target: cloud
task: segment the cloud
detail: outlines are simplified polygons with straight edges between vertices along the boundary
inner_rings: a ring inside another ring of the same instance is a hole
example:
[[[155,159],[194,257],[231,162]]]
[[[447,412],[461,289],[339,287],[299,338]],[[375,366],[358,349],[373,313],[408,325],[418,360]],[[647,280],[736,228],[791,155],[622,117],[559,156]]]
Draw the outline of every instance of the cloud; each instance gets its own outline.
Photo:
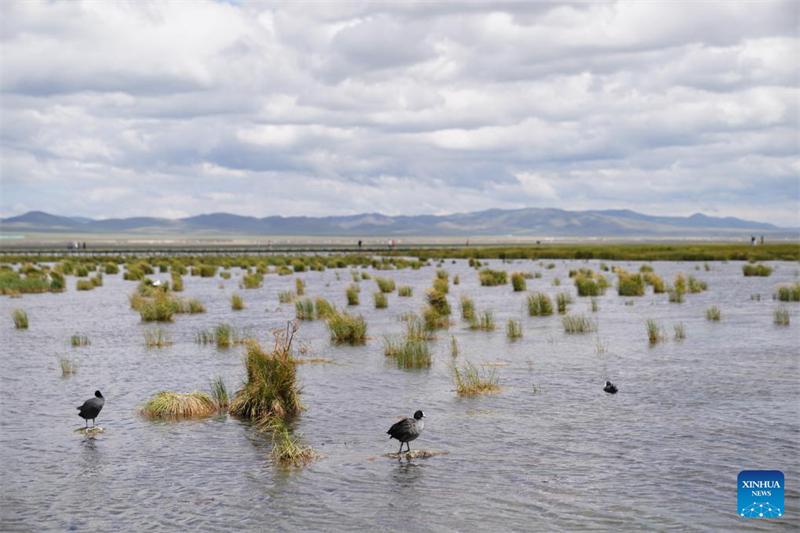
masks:
[[[30,209],[95,217],[195,214],[224,211],[250,215],[327,215],[369,212],[420,214],[531,206],[573,209],[630,208],[655,214],[740,216],[786,225],[798,225],[798,91],[800,44],[796,33],[800,9],[795,2],[702,2],[691,9],[665,2],[520,3],[323,3],[319,4],[195,2],[28,2],[1,3],[0,212],[7,216]]]

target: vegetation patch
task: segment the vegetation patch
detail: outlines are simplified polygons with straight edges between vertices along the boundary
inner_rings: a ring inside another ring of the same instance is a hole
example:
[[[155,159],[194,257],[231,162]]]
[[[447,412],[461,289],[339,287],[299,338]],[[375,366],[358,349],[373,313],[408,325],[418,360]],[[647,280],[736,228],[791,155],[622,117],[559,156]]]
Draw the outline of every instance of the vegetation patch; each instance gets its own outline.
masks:
[[[459,365],[455,363],[450,364],[452,374],[456,393],[460,396],[473,397],[478,395],[491,393],[499,391],[498,378],[497,370],[493,368],[479,367],[466,360],[463,364]]]

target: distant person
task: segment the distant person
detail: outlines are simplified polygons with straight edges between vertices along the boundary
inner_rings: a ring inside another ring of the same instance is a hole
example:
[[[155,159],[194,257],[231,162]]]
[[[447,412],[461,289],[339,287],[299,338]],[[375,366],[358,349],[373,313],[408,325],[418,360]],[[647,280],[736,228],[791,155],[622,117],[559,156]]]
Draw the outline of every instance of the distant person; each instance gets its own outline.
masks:
[[[465,246],[468,247],[469,247],[469,239],[466,239],[466,241]]]
[[[755,246],[756,244],[756,238],[755,236],[751,236],[751,246]]]
[[[764,245],[764,238],[763,234],[760,238],[760,244],[763,245]]]
[[[86,242],[83,242],[83,249],[86,249]]]
[[[362,240],[358,240],[358,246],[359,252],[362,248]]]

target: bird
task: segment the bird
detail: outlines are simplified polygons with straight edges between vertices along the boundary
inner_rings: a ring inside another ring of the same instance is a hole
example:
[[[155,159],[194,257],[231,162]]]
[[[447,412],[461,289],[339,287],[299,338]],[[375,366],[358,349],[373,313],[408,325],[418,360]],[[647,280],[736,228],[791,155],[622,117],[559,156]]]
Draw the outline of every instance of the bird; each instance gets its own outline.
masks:
[[[84,402],[82,406],[76,407],[79,411],[78,415],[86,420],[86,429],[88,429],[88,420],[92,419],[94,428],[95,423],[95,419],[101,411],[104,405],[105,399],[98,389],[95,393],[95,397]]]
[[[423,411],[417,410],[414,414],[413,418],[406,418],[392,425],[387,432],[390,436],[390,440],[393,438],[401,442],[401,445],[398,454],[402,453],[403,444],[406,444],[407,452],[411,452],[409,442],[415,440],[421,433],[425,425],[423,418],[427,418]]]
[[[605,381],[604,392],[608,393],[613,394],[617,393],[618,391],[617,387],[609,381]]]

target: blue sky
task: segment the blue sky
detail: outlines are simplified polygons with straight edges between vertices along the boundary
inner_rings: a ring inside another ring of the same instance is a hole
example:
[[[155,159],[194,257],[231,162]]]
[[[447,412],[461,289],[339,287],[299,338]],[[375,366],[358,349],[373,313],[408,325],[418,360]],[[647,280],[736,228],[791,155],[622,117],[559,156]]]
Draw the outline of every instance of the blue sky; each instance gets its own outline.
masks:
[[[392,3],[52,2],[2,2],[2,103],[0,217],[35,210],[97,218],[139,216],[176,217],[223,211],[247,215],[439,214],[495,208],[544,207],[587,209],[629,208],[650,214],[733,216],[797,227],[800,202],[798,103],[800,52],[797,2]]]

